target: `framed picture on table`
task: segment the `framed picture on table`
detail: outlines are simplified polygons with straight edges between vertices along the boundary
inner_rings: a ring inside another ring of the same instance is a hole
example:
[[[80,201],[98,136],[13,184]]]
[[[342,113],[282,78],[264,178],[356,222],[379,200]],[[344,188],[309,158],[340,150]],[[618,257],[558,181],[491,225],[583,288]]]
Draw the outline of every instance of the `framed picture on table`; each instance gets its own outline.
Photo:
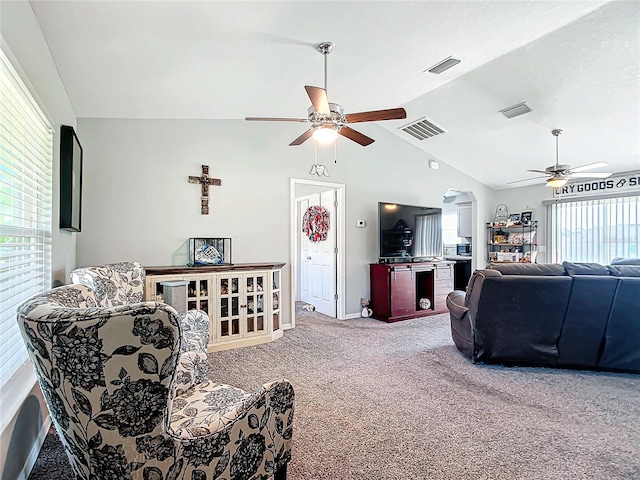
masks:
[[[531,225],[532,221],[532,210],[526,210],[521,212],[520,216],[520,220],[523,225]]]

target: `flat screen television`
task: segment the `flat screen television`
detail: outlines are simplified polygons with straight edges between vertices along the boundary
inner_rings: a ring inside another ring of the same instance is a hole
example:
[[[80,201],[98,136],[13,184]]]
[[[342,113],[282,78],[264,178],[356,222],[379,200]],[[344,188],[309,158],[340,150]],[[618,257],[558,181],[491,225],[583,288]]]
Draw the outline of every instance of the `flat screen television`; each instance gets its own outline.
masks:
[[[62,229],[77,232],[81,232],[82,188],[82,172],[83,150],[73,127],[71,126],[62,125],[60,132],[60,206],[59,227]]]
[[[442,238],[442,209],[435,207],[408,205],[386,202],[378,202],[379,249],[379,261],[411,261],[430,260],[442,256],[443,249]]]

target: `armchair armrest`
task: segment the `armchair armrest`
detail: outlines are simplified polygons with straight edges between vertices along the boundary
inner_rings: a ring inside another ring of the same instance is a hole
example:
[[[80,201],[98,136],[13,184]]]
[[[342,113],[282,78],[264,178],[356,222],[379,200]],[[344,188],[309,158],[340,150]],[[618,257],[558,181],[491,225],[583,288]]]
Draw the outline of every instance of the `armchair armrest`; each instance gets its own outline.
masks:
[[[187,352],[193,351],[206,353],[210,337],[209,332],[209,318],[207,314],[200,310],[190,310],[185,313],[180,315],[180,320],[183,336],[181,346],[181,352]]]
[[[178,364],[176,368],[176,379],[174,387],[174,396],[180,395],[192,388],[196,385],[206,381],[208,377],[208,361],[206,353],[202,352],[189,351],[181,353],[178,360]]]
[[[464,306],[466,293],[458,290],[449,293],[446,300],[447,308],[449,309],[451,316],[455,317],[459,321],[463,320],[468,313],[468,308]]]
[[[286,440],[290,441],[292,434],[292,423],[295,398],[293,387],[287,379],[281,379],[264,384],[253,393],[249,394],[235,387],[210,381],[200,384],[174,399],[171,417],[170,434],[182,439],[196,438],[222,432],[240,421],[249,425],[243,431],[267,428],[273,435],[277,432]]]

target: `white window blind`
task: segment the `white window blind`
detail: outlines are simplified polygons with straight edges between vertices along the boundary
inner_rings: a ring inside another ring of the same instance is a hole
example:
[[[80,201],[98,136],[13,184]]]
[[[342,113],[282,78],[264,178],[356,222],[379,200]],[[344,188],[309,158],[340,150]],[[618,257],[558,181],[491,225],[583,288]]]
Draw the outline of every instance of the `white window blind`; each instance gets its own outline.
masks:
[[[613,198],[573,201],[548,205],[550,223],[549,227],[551,252],[550,261],[558,263],[563,261],[580,262],[592,262],[607,264],[615,257],[639,257],[640,219],[640,196],[626,196]]]
[[[0,389],[4,386],[11,377],[27,359],[27,353],[20,335],[16,318],[16,308],[31,296],[49,289],[51,282],[52,180],[52,152],[53,132],[45,117],[11,65],[4,53],[0,52],[0,288]]]

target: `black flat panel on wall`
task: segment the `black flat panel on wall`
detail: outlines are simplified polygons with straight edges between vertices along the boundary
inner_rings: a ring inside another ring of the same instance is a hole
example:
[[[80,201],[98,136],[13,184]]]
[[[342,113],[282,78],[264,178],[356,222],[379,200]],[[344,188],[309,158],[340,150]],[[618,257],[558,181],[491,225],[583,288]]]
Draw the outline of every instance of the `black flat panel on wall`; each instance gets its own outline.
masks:
[[[82,147],[72,126],[61,125],[60,150],[60,215],[59,228],[66,230],[80,232],[81,228],[82,186],[82,173],[83,151]]]

